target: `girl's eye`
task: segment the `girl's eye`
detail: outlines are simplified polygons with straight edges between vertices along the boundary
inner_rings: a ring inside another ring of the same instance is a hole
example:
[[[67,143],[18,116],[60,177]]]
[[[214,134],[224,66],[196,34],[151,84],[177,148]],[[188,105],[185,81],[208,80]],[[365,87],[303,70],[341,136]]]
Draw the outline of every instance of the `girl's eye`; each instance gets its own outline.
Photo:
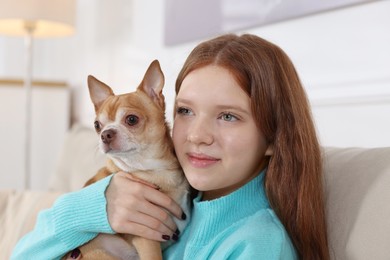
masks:
[[[230,113],[225,113],[221,115],[220,118],[221,119],[225,121],[229,121],[229,122],[233,121],[237,121],[238,119],[237,117]]]
[[[183,107],[178,107],[177,109],[177,113],[183,115],[190,115],[192,113],[190,109]]]

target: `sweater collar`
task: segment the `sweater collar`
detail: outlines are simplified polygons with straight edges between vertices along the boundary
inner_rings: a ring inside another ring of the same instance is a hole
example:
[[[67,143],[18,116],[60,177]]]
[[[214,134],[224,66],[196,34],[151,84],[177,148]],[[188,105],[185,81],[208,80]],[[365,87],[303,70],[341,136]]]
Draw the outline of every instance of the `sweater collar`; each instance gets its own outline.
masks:
[[[262,209],[269,208],[269,204],[264,191],[264,180],[265,170],[255,178],[237,190],[227,195],[220,198],[208,201],[201,201],[202,194],[199,194],[194,200],[194,207],[192,213],[192,227],[195,227],[198,231],[193,233],[194,237],[191,238],[195,243],[204,244],[208,243],[207,239],[211,239],[228,227],[234,224],[242,219],[254,214]],[[196,237],[195,233],[200,235],[203,237]],[[199,229],[203,229],[200,232]]]

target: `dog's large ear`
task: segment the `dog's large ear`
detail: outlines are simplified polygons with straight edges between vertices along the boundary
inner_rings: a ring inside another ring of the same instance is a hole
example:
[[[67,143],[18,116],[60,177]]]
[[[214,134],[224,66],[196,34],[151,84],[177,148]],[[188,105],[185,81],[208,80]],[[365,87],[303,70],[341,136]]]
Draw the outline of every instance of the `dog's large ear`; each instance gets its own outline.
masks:
[[[144,92],[159,106],[164,110],[165,110],[165,106],[164,97],[162,93],[162,90],[164,85],[165,79],[158,60],[154,60],[150,65],[146,72],[144,77],[138,89]]]
[[[95,111],[98,111],[99,108],[108,97],[114,95],[114,94],[112,90],[109,86],[102,82],[97,79],[91,75],[89,75],[88,78],[88,85],[90,96],[95,108]]]

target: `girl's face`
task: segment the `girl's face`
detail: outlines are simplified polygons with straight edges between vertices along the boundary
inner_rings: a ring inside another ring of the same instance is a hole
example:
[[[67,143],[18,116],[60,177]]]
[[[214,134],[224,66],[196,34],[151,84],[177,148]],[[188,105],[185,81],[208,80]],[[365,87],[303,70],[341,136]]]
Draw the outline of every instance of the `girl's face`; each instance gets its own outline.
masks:
[[[177,155],[186,176],[192,187],[203,192],[203,200],[211,200],[228,194],[239,188],[259,174],[265,166],[265,153],[270,156],[271,152],[262,133],[257,127],[251,111],[250,98],[241,88],[227,69],[212,64],[193,71],[187,75],[182,84],[176,99],[176,112],[173,130],[173,139]]]

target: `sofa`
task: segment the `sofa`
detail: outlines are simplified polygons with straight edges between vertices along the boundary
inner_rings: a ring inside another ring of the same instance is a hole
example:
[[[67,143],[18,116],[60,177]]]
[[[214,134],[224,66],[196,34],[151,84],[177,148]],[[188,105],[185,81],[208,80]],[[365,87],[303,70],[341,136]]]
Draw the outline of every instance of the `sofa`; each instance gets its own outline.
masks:
[[[390,259],[390,148],[347,148],[325,147],[323,151],[324,164],[326,209],[331,259],[344,260]],[[96,135],[92,129],[79,125],[75,125],[70,130],[66,138],[57,168],[49,180],[48,191],[26,191],[4,190],[0,191],[0,259],[8,259],[16,242],[26,233],[33,228],[37,214],[41,210],[48,207],[63,193],[80,189],[86,180],[93,175],[105,163],[105,158],[98,150]]]

